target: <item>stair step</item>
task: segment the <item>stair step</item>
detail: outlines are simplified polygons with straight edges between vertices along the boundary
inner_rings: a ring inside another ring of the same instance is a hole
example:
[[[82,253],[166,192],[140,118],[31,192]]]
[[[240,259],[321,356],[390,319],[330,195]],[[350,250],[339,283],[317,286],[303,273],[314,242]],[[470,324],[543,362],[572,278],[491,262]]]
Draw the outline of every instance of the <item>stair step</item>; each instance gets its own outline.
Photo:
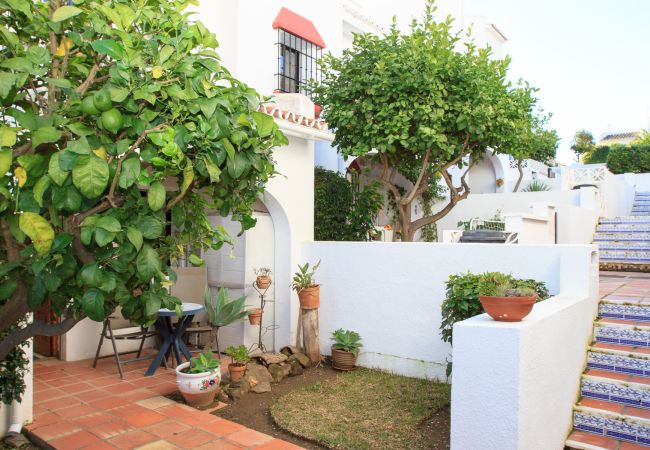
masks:
[[[629,442],[650,446],[650,411],[649,411],[608,402],[584,399],[574,407],[574,429],[602,436]]]
[[[605,232],[628,233],[650,233],[650,224],[642,223],[621,223],[619,224],[601,224],[597,226],[597,232]]]
[[[650,385],[641,383],[628,382],[618,379],[607,377],[588,375],[583,375],[581,382],[581,394],[583,399],[588,398],[620,404],[637,408],[650,409]]]
[[[565,443],[567,448],[578,450],[602,450],[625,449],[627,447],[621,447],[621,441],[615,439],[575,430],[574,430],[567,439]],[[637,447],[637,444],[625,444],[628,445],[627,450],[645,449],[646,446]]]
[[[634,349],[628,347],[629,351],[623,350],[614,350],[593,345],[589,347],[587,358],[587,367],[589,368],[602,370],[612,372],[638,376],[650,377],[650,355],[634,352]]]
[[[642,233],[625,233],[603,232],[597,232],[594,236],[594,241],[623,242],[631,241],[638,242],[650,242],[650,236],[646,235]]]
[[[599,223],[602,224],[616,224],[620,223],[631,224],[641,224],[645,223],[650,224],[650,220],[649,218],[634,216],[621,216],[617,217],[605,218],[600,218]]]
[[[603,300],[599,305],[599,317],[603,318],[618,319],[633,321],[641,321],[650,322],[650,303],[639,304],[638,298],[635,304],[628,304],[624,303],[624,300],[613,300],[615,301]]]
[[[610,250],[615,251],[643,251],[650,252],[650,243],[634,242],[620,242],[600,241],[595,242],[598,246],[599,250],[604,251]]]

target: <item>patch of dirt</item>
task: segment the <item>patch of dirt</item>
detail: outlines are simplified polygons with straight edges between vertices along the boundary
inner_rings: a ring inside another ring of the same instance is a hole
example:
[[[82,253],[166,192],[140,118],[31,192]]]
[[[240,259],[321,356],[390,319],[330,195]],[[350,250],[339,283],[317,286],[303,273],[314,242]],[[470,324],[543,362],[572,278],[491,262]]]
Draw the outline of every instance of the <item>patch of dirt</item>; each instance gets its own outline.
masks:
[[[435,413],[423,420],[418,429],[427,437],[427,441],[431,444],[430,449],[433,450],[446,450],[450,448],[450,405],[447,405]]]
[[[283,430],[274,423],[270,413],[270,406],[274,404],[276,400],[294,389],[302,386],[309,385],[335,377],[338,373],[330,367],[321,367],[306,370],[302,375],[286,378],[279,383],[272,383],[272,390],[268,393],[257,394],[251,392],[235,402],[214,412],[213,414],[240,424],[255,430],[309,449],[322,449],[326,448],[316,443],[298,437]]]

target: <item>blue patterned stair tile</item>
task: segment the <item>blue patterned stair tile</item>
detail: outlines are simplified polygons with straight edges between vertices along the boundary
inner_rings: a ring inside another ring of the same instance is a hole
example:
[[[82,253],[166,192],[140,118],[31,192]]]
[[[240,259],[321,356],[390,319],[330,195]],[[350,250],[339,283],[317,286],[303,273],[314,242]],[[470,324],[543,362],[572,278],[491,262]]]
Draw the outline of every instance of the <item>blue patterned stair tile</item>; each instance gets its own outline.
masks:
[[[640,423],[615,419],[617,418],[597,415],[582,411],[574,411],[574,428],[578,430],[627,441],[644,445],[650,445],[650,428]]]
[[[650,321],[650,306],[628,305],[617,303],[613,303],[601,302],[599,305],[599,316],[602,318],[608,318],[639,321]],[[597,327],[597,329],[601,329],[604,327]],[[650,336],[650,332],[646,332],[649,336]]]
[[[581,382],[581,396],[585,397],[600,400],[646,409],[650,409],[650,391],[615,382],[611,382],[596,380],[589,378],[583,378]]]
[[[589,368],[603,370],[618,373],[622,373],[639,376],[650,376],[650,360],[635,357],[612,354],[602,352],[588,351],[587,366]]]

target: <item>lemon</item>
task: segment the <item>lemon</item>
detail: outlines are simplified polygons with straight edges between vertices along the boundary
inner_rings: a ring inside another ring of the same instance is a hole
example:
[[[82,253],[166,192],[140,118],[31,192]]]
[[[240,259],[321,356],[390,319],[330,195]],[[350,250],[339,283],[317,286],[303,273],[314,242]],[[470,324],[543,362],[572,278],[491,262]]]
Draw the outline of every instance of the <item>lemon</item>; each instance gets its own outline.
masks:
[[[115,134],[122,128],[123,124],[123,118],[121,112],[114,108],[112,108],[103,112],[101,116],[101,122],[103,127],[112,133]]]
[[[95,115],[99,113],[99,110],[95,107],[94,102],[94,97],[90,95],[85,97],[82,101],[81,105],[81,109],[84,114],[91,115]]]
[[[104,112],[110,110],[112,107],[112,102],[108,93],[104,91],[99,91],[94,95],[93,99],[93,103],[97,110]]]

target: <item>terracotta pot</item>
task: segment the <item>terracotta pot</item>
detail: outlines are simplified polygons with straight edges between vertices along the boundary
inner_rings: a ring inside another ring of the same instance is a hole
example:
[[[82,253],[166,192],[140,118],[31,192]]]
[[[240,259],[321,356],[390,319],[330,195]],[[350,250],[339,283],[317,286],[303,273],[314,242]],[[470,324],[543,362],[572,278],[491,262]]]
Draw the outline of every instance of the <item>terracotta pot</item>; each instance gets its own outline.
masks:
[[[268,289],[271,283],[271,279],[269,276],[265,275],[261,275],[256,277],[256,284],[259,289],[264,290]]]
[[[506,297],[480,296],[480,301],[483,308],[487,314],[497,321],[513,322],[520,321],[530,313],[536,301],[536,296],[522,297]]]
[[[237,363],[233,363],[229,364],[228,368],[230,375],[231,382],[235,382],[241,379],[244,375],[246,370],[246,366],[245,364]]]
[[[355,368],[357,357],[357,355],[353,353],[338,349],[332,348],[332,365],[335,369],[347,371],[352,370]]]
[[[320,304],[320,285],[316,285],[308,288],[302,288],[298,293],[301,309],[317,309]]]
[[[263,312],[264,311],[260,308],[255,308],[248,311],[248,318],[251,325],[258,325],[261,323],[261,319]]]
[[[176,369],[176,382],[180,392],[185,400],[190,406],[197,407],[205,407],[212,404],[216,395],[220,389],[221,372],[218,368],[211,372],[206,372],[195,374],[190,374],[182,371],[190,367],[190,361],[179,365]]]

